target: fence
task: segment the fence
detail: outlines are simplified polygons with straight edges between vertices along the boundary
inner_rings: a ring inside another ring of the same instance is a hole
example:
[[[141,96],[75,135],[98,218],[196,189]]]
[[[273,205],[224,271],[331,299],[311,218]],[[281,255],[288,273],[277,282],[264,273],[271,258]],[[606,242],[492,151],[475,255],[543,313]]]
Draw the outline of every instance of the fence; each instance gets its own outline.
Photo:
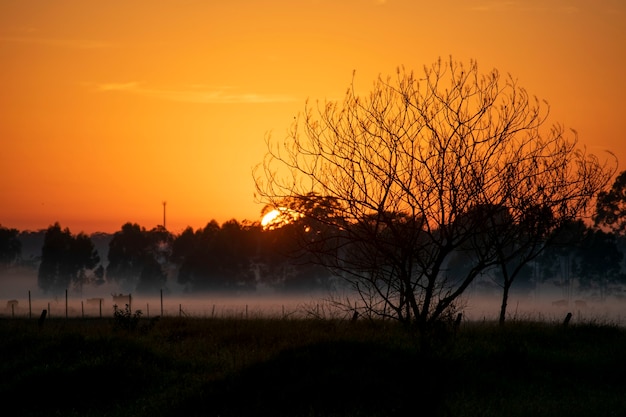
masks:
[[[215,297],[169,297],[161,291],[158,297],[137,297],[130,294],[113,294],[109,296],[83,299],[69,296],[66,289],[64,299],[54,298],[49,300],[33,299],[29,290],[27,300],[17,299],[9,300],[4,311],[0,311],[0,317],[23,318],[38,318],[44,309],[48,318],[95,318],[112,317],[116,308],[124,309],[127,305],[131,312],[141,311],[143,317],[159,316],[168,317],[238,318],[265,318],[336,317],[341,313],[331,309],[323,299],[299,297]]]

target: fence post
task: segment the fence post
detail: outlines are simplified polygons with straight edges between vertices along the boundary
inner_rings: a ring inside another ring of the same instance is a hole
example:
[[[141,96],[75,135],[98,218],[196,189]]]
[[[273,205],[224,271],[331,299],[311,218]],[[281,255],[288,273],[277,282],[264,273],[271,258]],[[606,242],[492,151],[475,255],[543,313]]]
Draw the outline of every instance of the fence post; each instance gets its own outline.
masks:
[[[29,289],[28,293],[29,309],[29,319],[33,318],[32,317],[32,312],[31,297],[31,293]]]
[[[163,318],[163,292],[161,288],[160,293],[160,301],[161,315]]]
[[[568,326],[570,321],[572,317],[572,313],[570,312],[568,312],[564,320],[563,325],[565,327],[567,327]]]
[[[47,310],[43,309],[38,321],[38,325],[39,329],[41,329],[44,323],[45,317],[46,319]]]
[[[66,320],[68,317],[68,291],[66,288],[65,293],[65,312]]]

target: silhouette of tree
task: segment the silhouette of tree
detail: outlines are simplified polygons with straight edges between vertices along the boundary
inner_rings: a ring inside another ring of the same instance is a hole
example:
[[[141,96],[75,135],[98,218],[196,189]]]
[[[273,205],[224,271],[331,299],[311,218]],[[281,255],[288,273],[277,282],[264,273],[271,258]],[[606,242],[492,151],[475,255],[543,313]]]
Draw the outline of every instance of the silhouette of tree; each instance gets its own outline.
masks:
[[[254,259],[258,269],[259,279],[262,284],[276,290],[282,290],[291,285],[289,283],[296,279],[298,274],[298,265],[294,260],[300,253],[298,243],[298,238],[295,232],[295,226],[287,222],[281,226],[273,227],[263,231],[259,238],[260,239],[258,256]]]
[[[196,243],[198,239],[196,233],[200,234],[201,230],[199,228],[198,232],[194,232],[193,228],[188,226],[183,232],[174,239],[172,246],[172,253],[171,258],[174,263],[181,265],[185,260],[189,258],[196,248]]]
[[[174,240],[173,247],[173,260],[179,265],[177,281],[181,284],[187,286],[187,290],[205,290],[211,287],[211,278],[214,272],[213,267],[213,258],[212,249],[215,245],[216,236],[219,232],[219,225],[216,221],[212,220],[205,227],[194,232],[191,227],[186,228],[181,235]]]
[[[552,244],[544,250],[540,256],[536,259],[536,262],[542,282],[558,279],[564,279],[564,274],[561,270],[571,268],[571,260],[576,248],[582,240],[587,227],[581,219],[564,223],[552,232],[551,240]]]
[[[587,228],[581,241],[577,248],[575,256],[573,260],[573,268],[579,279],[582,290],[593,290],[598,292],[601,299],[604,299],[608,294],[612,292],[612,287],[617,284],[625,284],[625,279],[624,275],[620,273],[621,267],[620,263],[624,257],[623,253],[619,251],[616,242],[616,235],[611,232],[605,232],[597,229]]]
[[[173,243],[173,258],[179,266],[178,275],[178,282],[187,286],[190,291],[218,290],[222,291],[239,290],[247,290],[255,288],[255,277],[252,265],[257,251],[256,241],[249,238],[249,228],[234,220],[227,221],[220,226],[213,220],[207,224],[204,229],[195,231],[188,227]]]
[[[159,263],[155,257],[150,256],[146,256],[143,262],[143,265],[136,288],[136,292],[143,293],[157,292],[162,289],[167,280],[167,275],[162,264]]]
[[[336,227],[331,220],[339,215],[340,207],[334,199],[312,193],[306,195],[283,199],[277,207],[268,206],[264,209],[264,213],[276,207],[283,214],[281,219],[276,223],[280,225],[263,231],[264,239],[262,246],[265,261],[264,268],[265,276],[271,277],[267,282],[275,288],[287,291],[294,291],[330,289],[333,284],[333,272],[325,267],[325,263],[321,259],[330,256],[337,242],[326,242],[338,233],[330,233],[327,229]]]
[[[0,267],[5,268],[15,264],[21,258],[21,243],[19,239],[19,231],[16,229],[9,229],[0,225]]]
[[[217,272],[218,276],[222,277],[227,288],[241,290],[249,290],[255,288],[255,281],[251,263],[253,257],[256,251],[256,246],[246,238],[247,229],[236,220],[232,219],[222,224],[220,231],[217,237],[214,252],[220,261],[216,262]]]
[[[160,290],[166,285],[167,281],[172,249],[172,245],[175,237],[162,226],[157,226],[149,231],[145,232],[147,245],[142,268],[137,285],[136,290],[141,293],[155,292]]]
[[[265,285],[281,292],[298,292],[329,289],[333,283],[331,272],[314,259],[323,253],[317,247],[314,252],[314,246],[321,243],[315,241],[315,237],[321,235],[313,227],[313,222],[304,217],[295,218],[291,215],[290,222],[265,230],[261,233],[258,254],[256,260],[259,270],[259,280]],[[305,244],[309,250],[302,249]]]
[[[21,231],[19,234],[19,238],[21,245],[21,264],[25,266],[37,269],[39,265],[40,261],[42,248],[46,231],[45,228],[44,230],[34,231]]]
[[[564,222],[569,221],[570,217],[566,215],[561,218],[556,217],[552,208],[547,205],[538,205],[530,201],[515,208],[502,207],[482,225],[477,229],[487,237],[484,244],[494,247],[498,268],[496,275],[497,281],[502,289],[502,299],[498,324],[503,325],[505,321],[509,296],[513,283],[518,277],[528,273],[528,264],[539,256],[551,242],[552,233]]]
[[[327,247],[330,256],[319,258],[324,265],[347,277],[365,306],[372,314],[388,315],[406,323],[416,323],[419,328],[454,313],[455,304],[476,276],[499,261],[493,240],[475,250],[474,262],[463,276],[451,276],[445,271],[452,255],[475,237],[477,229],[504,207],[516,222],[522,219],[524,210],[533,205],[547,208],[555,218],[566,219],[583,215],[590,201],[607,183],[612,174],[607,165],[577,147],[577,134],[572,131],[570,140],[560,124],[545,128],[550,107],[529,95],[511,76],[502,78],[496,69],[481,75],[474,60],[467,66],[449,59],[425,67],[421,77],[399,68],[395,78],[378,79],[369,95],[362,97],[356,94],[354,85],[348,89],[343,103],[329,102],[316,106],[307,102],[303,114],[297,117],[287,139],[277,141],[267,138],[267,155],[254,172],[258,196],[264,202],[277,208],[286,199],[300,199],[312,193],[331,199],[337,204],[337,215],[328,220],[307,212],[313,219],[333,225],[323,242],[335,244],[334,248]]]
[[[163,226],[158,226],[149,231],[136,224],[129,223],[123,225],[121,231],[115,233],[110,242],[108,256],[109,263],[106,270],[106,276],[108,280],[113,280],[128,289],[134,289],[140,292],[154,292],[163,287],[167,280],[167,271],[170,259],[174,238]]]
[[[68,228],[62,229],[58,222],[48,228],[45,235],[38,275],[38,285],[45,292],[58,292],[66,289],[71,285],[79,289],[94,279],[94,275],[88,273],[97,267],[100,261],[98,254],[89,237],[83,233],[73,236]]]
[[[106,276],[107,280],[116,282],[127,288],[134,287],[140,275],[144,265],[144,261],[149,243],[145,234],[145,230],[138,225],[128,222],[123,225],[120,231],[115,233],[109,244],[108,261],[108,265],[106,269]]]
[[[610,190],[606,191],[601,191],[598,195],[596,203],[596,212],[594,218],[594,222],[596,226],[603,226],[608,227],[617,234],[622,235],[626,235],[626,171],[622,171],[616,178]]]

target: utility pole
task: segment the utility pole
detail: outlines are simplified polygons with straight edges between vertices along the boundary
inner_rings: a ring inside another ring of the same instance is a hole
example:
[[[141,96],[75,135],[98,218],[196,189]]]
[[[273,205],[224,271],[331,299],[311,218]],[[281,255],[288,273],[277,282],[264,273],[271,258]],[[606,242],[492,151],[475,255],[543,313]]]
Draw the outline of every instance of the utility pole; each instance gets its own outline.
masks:
[[[166,201],[164,201],[162,202],[163,206],[163,228],[166,229]]]

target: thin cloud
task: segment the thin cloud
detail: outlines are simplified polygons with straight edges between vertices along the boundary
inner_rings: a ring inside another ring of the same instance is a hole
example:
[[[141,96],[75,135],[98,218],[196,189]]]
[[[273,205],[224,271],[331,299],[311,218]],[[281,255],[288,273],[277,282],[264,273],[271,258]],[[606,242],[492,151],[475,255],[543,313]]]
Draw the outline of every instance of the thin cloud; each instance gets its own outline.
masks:
[[[509,9],[517,4],[517,3],[513,1],[507,2],[494,2],[484,3],[477,5],[469,7],[469,10],[478,11],[482,12],[497,11]]]
[[[132,91],[136,90],[138,86],[138,82],[130,82],[128,83],[116,83],[102,84],[98,86],[98,91]]]
[[[74,39],[64,39],[44,38],[0,36],[0,42],[13,43],[24,43],[48,46],[65,48],[80,49],[88,49],[107,48],[113,45],[110,43],[101,41]]]
[[[529,4],[528,2],[510,1],[505,1],[501,2],[487,2],[468,7],[469,10],[481,12],[498,12],[503,11],[526,12],[547,11],[560,12],[570,14],[579,12],[579,8],[574,6],[556,6],[540,2],[535,5]]]
[[[172,101],[193,103],[216,104],[243,103],[249,103],[253,104],[262,103],[272,103],[291,102],[296,100],[294,96],[285,95],[246,93],[242,93],[232,92],[233,87],[211,88],[203,86],[192,86],[187,88],[177,89],[168,89],[146,88],[142,87],[139,82],[130,82],[126,83],[115,83],[101,84],[97,86],[97,91],[108,92],[115,91],[135,94],[160,99]]]

